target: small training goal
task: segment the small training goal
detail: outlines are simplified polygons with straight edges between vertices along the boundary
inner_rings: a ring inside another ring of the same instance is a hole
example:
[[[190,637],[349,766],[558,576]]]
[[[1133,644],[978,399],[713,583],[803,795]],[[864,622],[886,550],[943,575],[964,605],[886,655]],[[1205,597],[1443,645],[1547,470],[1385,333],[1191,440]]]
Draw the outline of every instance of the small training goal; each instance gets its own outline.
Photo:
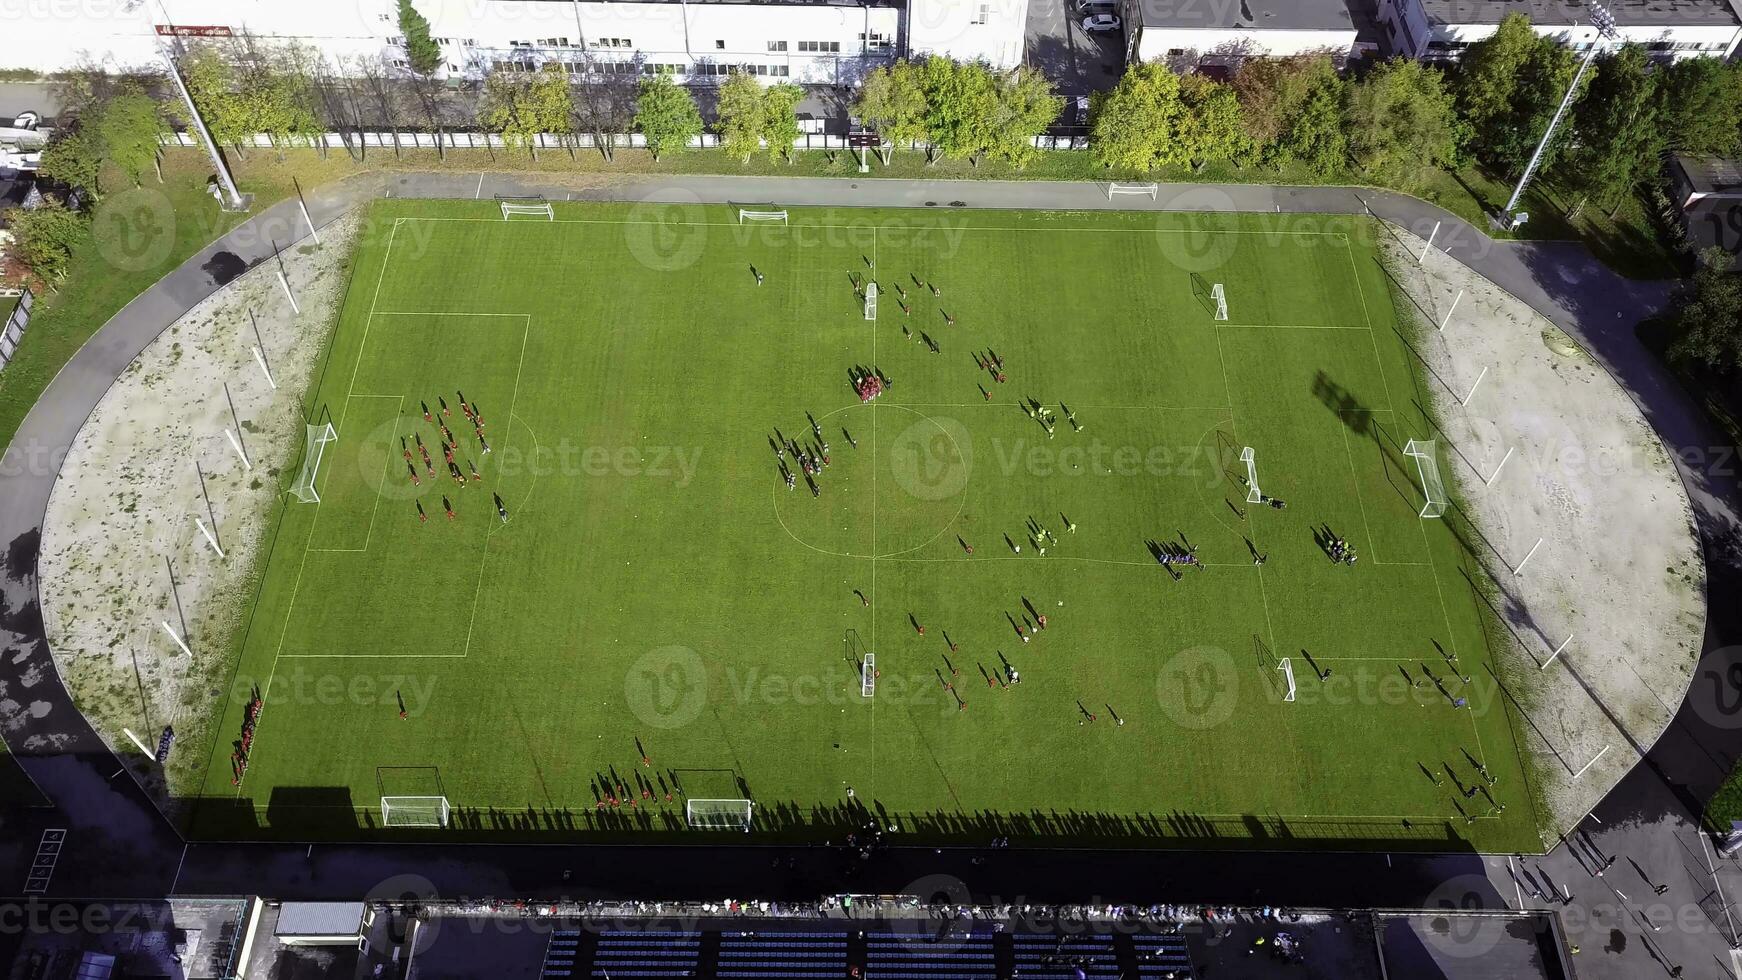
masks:
[[[1210,296],[1215,305],[1214,319],[1218,321],[1227,321],[1229,317],[1224,284],[1218,283],[1212,285]]]
[[[1110,201],[1120,195],[1137,195],[1146,196],[1152,200],[1156,199],[1158,191],[1158,183],[1132,183],[1110,182],[1107,186],[1107,196]]]
[[[862,697],[869,698],[874,698],[877,674],[874,654],[867,653],[861,666],[862,678]]]
[[[723,830],[749,832],[751,828],[754,803],[747,799],[687,799],[685,807],[686,821],[689,828],[703,830]]]
[[[1260,489],[1256,473],[1255,450],[1251,447],[1243,447],[1239,459],[1245,464],[1247,473],[1246,479],[1247,491],[1246,502],[1250,504],[1263,503],[1264,497]]]
[[[1422,518],[1437,518],[1444,515],[1448,502],[1439,470],[1435,441],[1410,439],[1404,447],[1404,453],[1415,460],[1425,499],[1424,504],[1418,516]]]
[[[511,220],[517,217],[541,217],[547,220],[554,220],[554,210],[551,204],[547,202],[527,201],[500,201],[500,205],[503,220]]]
[[[327,445],[337,439],[336,431],[330,423],[306,426],[306,444],[302,467],[290,492],[300,501],[306,503],[319,503],[321,499],[316,488],[316,482]]]
[[[869,321],[877,319],[878,284],[874,281],[870,281],[867,285],[865,290],[864,319]]]
[[[788,220],[788,214],[786,210],[767,209],[754,209],[740,208],[738,214],[740,223],[759,221],[771,221],[786,224]]]
[[[450,806],[445,796],[382,796],[381,801],[382,823],[385,828],[447,827],[450,819]]]
[[[1297,690],[1295,677],[1293,672],[1291,658],[1282,658],[1276,669],[1284,675],[1286,686],[1283,699],[1284,702],[1292,702],[1296,701]]]

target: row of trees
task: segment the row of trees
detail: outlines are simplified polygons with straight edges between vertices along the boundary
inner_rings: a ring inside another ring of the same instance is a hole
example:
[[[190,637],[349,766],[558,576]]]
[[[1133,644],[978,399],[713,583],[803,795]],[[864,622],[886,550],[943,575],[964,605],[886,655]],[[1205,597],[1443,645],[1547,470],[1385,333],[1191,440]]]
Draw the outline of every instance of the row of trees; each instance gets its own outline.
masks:
[[[1512,14],[1494,35],[1468,49],[1460,63],[1447,69],[1415,61],[1389,60],[1351,79],[1338,73],[1329,55],[1249,59],[1226,85],[1195,75],[1177,75],[1162,64],[1137,65],[1096,102],[1092,118],[1091,152],[1106,167],[1137,172],[1221,162],[1278,167],[1320,180],[1352,175],[1390,186],[1415,188],[1435,170],[1474,161],[1507,178],[1522,171],[1576,74],[1579,55],[1551,38],[1536,34],[1523,14]],[[1726,154],[1735,150],[1742,130],[1742,68],[1712,59],[1691,59],[1667,66],[1654,64],[1641,46],[1632,43],[1600,56],[1583,84],[1572,118],[1546,150],[1545,165],[1564,164],[1556,176],[1572,190],[1616,206],[1659,169],[1665,150]]]
[[[931,158],[967,159],[975,164],[989,156],[1023,166],[1037,153],[1032,141],[1055,121],[1064,106],[1048,80],[1037,71],[1023,66],[1008,72],[995,71],[980,63],[960,63],[937,55],[920,62],[903,61],[873,70],[863,82],[854,106],[855,115],[894,144],[926,143]]]

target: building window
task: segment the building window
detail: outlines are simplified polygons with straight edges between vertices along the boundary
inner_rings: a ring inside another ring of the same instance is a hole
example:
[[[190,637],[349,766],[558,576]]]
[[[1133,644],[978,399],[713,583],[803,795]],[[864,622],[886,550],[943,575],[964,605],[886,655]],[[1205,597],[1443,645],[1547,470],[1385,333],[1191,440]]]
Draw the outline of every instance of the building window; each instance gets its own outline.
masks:
[[[976,13],[973,23],[978,24],[986,24],[990,22],[990,17],[991,5],[988,3],[978,3]]]
[[[789,66],[783,64],[776,67],[776,74],[780,77],[789,77]]]
[[[767,42],[767,50],[770,52],[780,53],[788,51],[788,42],[783,40],[781,41],[771,41]]]
[[[839,41],[798,41],[798,51],[802,53],[839,53],[841,49]]]
[[[725,50],[725,43],[723,39],[717,39],[715,43],[716,47],[716,50]]]

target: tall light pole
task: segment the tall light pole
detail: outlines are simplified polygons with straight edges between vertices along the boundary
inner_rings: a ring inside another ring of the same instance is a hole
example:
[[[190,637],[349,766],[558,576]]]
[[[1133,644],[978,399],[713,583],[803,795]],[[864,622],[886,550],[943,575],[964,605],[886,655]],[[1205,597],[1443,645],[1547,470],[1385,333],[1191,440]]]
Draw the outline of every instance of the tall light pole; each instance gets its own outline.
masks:
[[[164,19],[164,24],[170,33],[171,41],[163,47],[162,54],[169,69],[169,73],[188,108],[189,117],[208,149],[225,195],[219,202],[224,211],[247,211],[252,196],[244,196],[238,191],[228,167],[204,122],[203,118],[186,85],[177,59],[178,55],[185,55],[185,50],[175,29],[175,25],[162,1],[158,0],[157,6]]]
[[[1508,228],[1515,228],[1524,223],[1527,215],[1515,214],[1514,209],[1534,174],[1554,132],[1571,105],[1583,78],[1605,41],[1617,36],[1614,17],[1606,8],[1591,0],[1591,20],[1599,35],[1582,61],[1557,110],[1547,127],[1504,209],[1504,220]]]

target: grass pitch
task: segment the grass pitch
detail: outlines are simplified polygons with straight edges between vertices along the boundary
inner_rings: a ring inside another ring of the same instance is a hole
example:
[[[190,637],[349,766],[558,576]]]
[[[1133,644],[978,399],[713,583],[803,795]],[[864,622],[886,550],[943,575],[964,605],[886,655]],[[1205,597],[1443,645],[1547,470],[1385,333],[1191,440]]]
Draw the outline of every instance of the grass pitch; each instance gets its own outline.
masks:
[[[378,203],[311,413],[340,433],[320,465],[320,504],[287,503],[262,579],[195,825],[196,833],[319,836],[379,825],[382,795],[446,795],[459,828],[636,836],[684,828],[685,798],[750,797],[761,834],[819,838],[865,809],[923,839],[1240,842],[1507,849],[1535,844],[1533,808],[1485,628],[1480,572],[1455,518],[1427,520],[1406,439],[1433,437],[1428,400],[1364,222],[1323,217],[836,210],[794,210],[789,225],[739,224],[730,206],[556,206],[556,219],[501,220],[495,202]],[[817,495],[781,478],[780,439],[830,444]],[[239,786],[229,760],[253,688],[266,699]],[[455,435],[466,487],[451,481],[425,403]],[[1247,504],[1240,449],[1254,447],[1259,484],[1287,509]],[[848,382],[855,368],[881,371],[890,389],[863,405]],[[1168,573],[1155,549],[1193,547],[1204,565]],[[1353,544],[1358,564],[1333,564],[1322,546],[1327,531]],[[484,416],[488,455],[461,414],[460,393]],[[867,321],[856,283],[879,282],[877,319]],[[1206,290],[1225,284],[1230,317],[1217,323]],[[860,662],[874,653],[876,695],[862,696]],[[1052,435],[1023,406],[1030,398],[1056,414]],[[1285,659],[1299,691],[1284,701]]]

